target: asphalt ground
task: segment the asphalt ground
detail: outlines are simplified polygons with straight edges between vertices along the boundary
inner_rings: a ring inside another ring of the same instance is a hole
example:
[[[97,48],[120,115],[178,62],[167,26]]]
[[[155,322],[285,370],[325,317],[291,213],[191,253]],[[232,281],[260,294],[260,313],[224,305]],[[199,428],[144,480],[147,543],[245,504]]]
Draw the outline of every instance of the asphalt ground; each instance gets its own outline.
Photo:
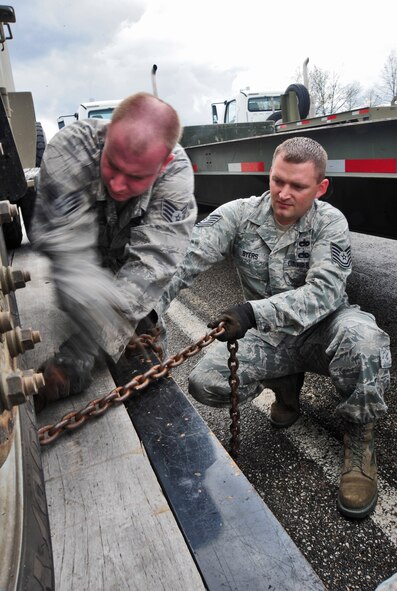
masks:
[[[275,396],[267,389],[253,402],[241,407],[241,443],[237,463],[310,563],[329,591],[374,591],[379,584],[397,571],[397,521],[396,424],[397,372],[394,366],[391,373],[391,387],[387,395],[389,413],[377,426],[376,436],[379,473],[379,500],[373,515],[361,521],[348,520],[339,514],[336,503],[342,452],[343,426],[334,413],[338,398],[330,379],[307,373],[301,395],[302,417],[287,430],[274,430],[269,421],[270,405]],[[348,285],[351,301],[376,314],[379,325],[390,333],[393,361],[397,351],[395,264],[397,257],[397,241],[352,234],[354,273]],[[244,299],[232,263],[226,262],[217,265],[197,278],[192,288],[183,291],[172,304],[166,316],[169,353],[175,353],[198,339],[208,331],[205,324],[222,310]],[[229,450],[230,420],[228,409],[215,409],[199,404],[187,394],[190,400],[225,447]],[[188,374],[205,350],[173,371],[174,378],[186,394]]]

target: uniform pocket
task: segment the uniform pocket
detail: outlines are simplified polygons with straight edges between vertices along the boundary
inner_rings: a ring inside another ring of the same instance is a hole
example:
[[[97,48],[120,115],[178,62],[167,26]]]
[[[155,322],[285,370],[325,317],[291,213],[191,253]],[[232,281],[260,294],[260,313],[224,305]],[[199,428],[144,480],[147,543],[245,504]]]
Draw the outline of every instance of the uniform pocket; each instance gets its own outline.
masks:
[[[268,262],[270,250],[260,237],[255,233],[244,233],[237,236],[234,242],[234,247],[233,251],[234,259],[238,268],[241,273],[251,277],[257,278],[267,282],[268,278]]]

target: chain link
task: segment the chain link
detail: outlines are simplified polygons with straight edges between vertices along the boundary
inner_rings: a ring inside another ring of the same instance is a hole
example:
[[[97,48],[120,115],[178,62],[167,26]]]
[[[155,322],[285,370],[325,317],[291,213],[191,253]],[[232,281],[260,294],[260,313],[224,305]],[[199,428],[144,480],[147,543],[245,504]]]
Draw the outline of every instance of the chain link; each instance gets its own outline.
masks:
[[[224,324],[222,321],[218,326],[195,343],[169,358],[163,363],[156,364],[142,374],[136,375],[126,385],[117,387],[105,396],[92,400],[83,408],[77,411],[72,411],[63,416],[61,420],[53,424],[43,426],[38,430],[39,440],[42,446],[50,444],[66,431],[75,430],[92,418],[101,416],[111,407],[122,403],[128,399],[133,393],[144,389],[154,380],[162,378],[169,375],[171,369],[175,368],[210,344],[220,335],[224,333]],[[229,380],[231,388],[231,401],[232,407],[230,411],[232,422],[230,429],[232,434],[231,443],[231,453],[235,458],[238,454],[240,427],[240,416],[238,408],[238,388],[239,380],[237,376],[238,362],[236,356],[238,346],[236,341],[232,341],[227,343],[230,355],[228,363],[231,374]],[[144,351],[146,347],[151,348],[161,358],[160,352],[161,348],[155,344],[158,334],[152,335],[145,334],[130,342],[126,351],[126,356]]]
[[[239,365],[237,357],[238,343],[235,339],[234,341],[228,341],[227,345],[230,355],[228,361],[228,366],[230,371],[229,382],[231,390],[231,402],[230,415],[231,421],[230,430],[231,434],[230,443],[230,454],[233,458],[237,458],[240,444],[240,422],[239,399],[238,389],[239,385],[239,379],[237,373]]]

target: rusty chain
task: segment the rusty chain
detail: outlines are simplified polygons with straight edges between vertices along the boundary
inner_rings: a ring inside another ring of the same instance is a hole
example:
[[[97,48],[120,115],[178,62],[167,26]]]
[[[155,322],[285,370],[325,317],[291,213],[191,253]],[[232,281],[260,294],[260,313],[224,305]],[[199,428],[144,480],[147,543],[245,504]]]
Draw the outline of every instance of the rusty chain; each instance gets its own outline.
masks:
[[[240,440],[240,422],[239,399],[238,389],[239,383],[239,379],[237,374],[238,366],[239,366],[237,357],[238,345],[238,341],[229,341],[227,345],[230,356],[228,360],[228,366],[230,371],[229,382],[231,390],[231,402],[230,415],[231,421],[230,430],[231,434],[230,443],[230,455],[235,459],[238,455]]]
[[[72,431],[78,428],[92,418],[101,416],[112,406],[123,403],[135,392],[145,389],[152,381],[169,375],[170,370],[180,365],[189,358],[199,353],[202,349],[210,344],[220,335],[224,333],[224,324],[222,321],[218,326],[195,343],[164,361],[154,365],[144,373],[134,376],[127,384],[115,388],[105,396],[92,400],[83,408],[77,411],[72,411],[63,416],[57,423],[42,426],[38,431],[39,441],[42,446],[50,444],[66,431]],[[230,428],[232,435],[230,442],[233,457],[237,456],[239,446],[240,422],[240,414],[238,408],[238,387],[239,381],[237,375],[238,362],[236,356],[238,346],[236,341],[231,341],[227,343],[230,356],[228,363],[231,374],[229,380],[231,388],[231,406],[230,414],[232,421]],[[160,349],[155,343],[157,335],[153,336],[145,334],[131,342],[127,347],[126,355],[143,350],[147,346],[160,355]]]

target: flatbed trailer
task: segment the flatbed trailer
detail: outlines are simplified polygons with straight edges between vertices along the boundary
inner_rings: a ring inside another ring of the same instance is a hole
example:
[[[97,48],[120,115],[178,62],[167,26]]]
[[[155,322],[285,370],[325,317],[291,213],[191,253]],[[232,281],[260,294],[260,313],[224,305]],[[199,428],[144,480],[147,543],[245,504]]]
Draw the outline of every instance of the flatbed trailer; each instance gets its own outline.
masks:
[[[269,186],[269,176],[274,149],[283,141],[295,136],[307,136],[321,143],[328,153],[329,162],[326,174],[330,181],[329,190],[323,198],[346,214],[351,231],[397,239],[397,227],[394,221],[397,216],[397,104],[387,107],[364,108],[322,117],[286,122],[273,122],[193,126],[185,128],[182,142],[191,160],[195,176],[195,195],[199,205],[213,208],[233,199],[262,194]]]
[[[312,591],[323,590],[324,586],[302,554],[238,467],[173,380],[168,377],[155,381],[147,388],[98,418],[42,447],[42,457],[52,542],[56,590],[85,589],[133,589],[138,591],[163,589],[256,590],[270,589]],[[68,329],[67,320],[57,308],[46,260],[32,251],[29,244],[23,244],[14,254],[14,265],[30,270],[31,280],[25,289],[16,293],[22,326],[32,322],[42,335],[42,342],[24,356],[28,364],[37,368],[60,343]],[[116,386],[129,382],[132,374],[148,368],[135,356],[130,363],[112,367],[112,375],[106,366],[96,368],[94,382],[87,392],[50,405],[37,416],[38,426],[53,424],[67,412],[83,407],[92,399],[105,395]]]

